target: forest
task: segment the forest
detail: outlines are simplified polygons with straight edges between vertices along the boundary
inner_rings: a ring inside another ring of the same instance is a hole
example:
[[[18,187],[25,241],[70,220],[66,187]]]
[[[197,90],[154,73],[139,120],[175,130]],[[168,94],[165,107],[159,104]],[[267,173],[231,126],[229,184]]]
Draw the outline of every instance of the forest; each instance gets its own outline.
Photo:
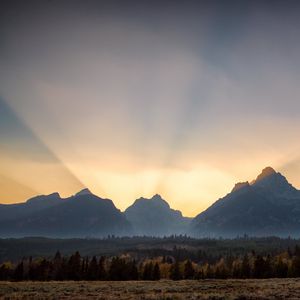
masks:
[[[93,281],[98,280],[123,281],[130,280],[152,280],[169,279],[173,280],[190,279],[220,279],[275,278],[300,277],[300,248],[297,244],[293,249],[287,248],[286,250],[276,254],[272,253],[257,253],[253,250],[243,255],[233,255],[229,252],[225,255],[219,255],[215,256],[211,255],[205,251],[198,251],[197,255],[189,255],[193,253],[186,250],[175,248],[173,250],[172,255],[162,255],[139,257],[134,257],[128,253],[117,256],[92,256],[94,257],[82,256],[78,251],[68,256],[62,255],[58,250],[54,256],[47,258],[40,257],[32,258],[33,257],[24,258],[17,262],[6,261],[1,263],[0,270],[0,280],[5,281],[20,281],[31,280],[29,281],[74,280],[76,281],[83,280]]]
[[[300,245],[300,240],[291,238],[265,237],[260,238],[244,236],[231,239],[192,238],[184,235],[172,236],[162,237],[141,236],[131,237],[123,237],[109,236],[99,239],[86,238],[78,239],[71,238],[67,239],[55,239],[39,237],[13,238],[8,238],[0,239],[0,264],[6,261],[11,261],[15,263],[25,258],[50,258],[59,250],[63,256],[70,256],[77,251],[84,257],[103,256],[110,257],[128,254],[137,261],[144,259],[162,256],[171,256],[180,261],[187,259],[197,262],[202,262],[204,252],[209,259],[215,259],[221,256],[226,256],[229,254],[233,256],[242,256],[253,251],[262,255],[274,255],[283,252],[288,248],[293,249],[296,245]]]

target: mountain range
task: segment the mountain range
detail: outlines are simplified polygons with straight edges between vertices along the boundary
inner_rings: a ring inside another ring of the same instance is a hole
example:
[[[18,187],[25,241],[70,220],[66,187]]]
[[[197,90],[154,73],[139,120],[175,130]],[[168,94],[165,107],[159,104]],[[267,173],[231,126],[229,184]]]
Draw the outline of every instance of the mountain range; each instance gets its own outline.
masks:
[[[38,196],[30,199],[23,203],[13,204],[0,204],[0,237],[15,237],[34,236],[57,237],[63,238],[72,237],[104,237],[108,235],[127,236],[137,235],[158,236],[165,236],[175,234],[185,234],[195,237],[234,237],[246,234],[250,236],[287,236],[300,237],[300,191],[293,187],[284,176],[270,167],[266,167],[254,181],[237,183],[229,194],[218,200],[207,209],[199,214],[194,218],[183,217],[180,211],[172,209],[166,201],[159,195],[154,195],[151,199],[139,198],[123,212],[116,208],[113,202],[108,199],[104,199],[92,194],[87,188],[68,198],[61,198],[58,193]]]
[[[203,237],[236,237],[237,235],[266,236],[274,235],[279,236],[300,236],[300,191],[293,187],[286,179],[283,175],[277,172],[272,167],[267,167],[251,183],[247,182],[237,183],[231,192],[217,201],[206,210],[194,218],[190,225],[189,232],[192,236]]]
[[[122,212],[116,208],[112,201],[108,199],[103,199],[92,194],[88,189],[85,189],[71,197],[63,199],[56,193],[45,196],[40,196],[30,199],[24,203],[9,205],[0,205],[0,236],[5,237],[41,236],[50,237],[98,237],[105,236],[109,234],[118,235],[127,235],[132,233],[132,227]]]

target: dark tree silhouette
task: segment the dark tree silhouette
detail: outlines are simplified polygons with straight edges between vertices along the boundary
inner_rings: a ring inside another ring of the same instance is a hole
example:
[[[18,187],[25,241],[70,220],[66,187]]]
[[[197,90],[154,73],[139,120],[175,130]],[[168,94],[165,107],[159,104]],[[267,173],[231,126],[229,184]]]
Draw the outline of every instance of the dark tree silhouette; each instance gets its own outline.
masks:
[[[292,261],[291,272],[291,276],[294,277],[300,277],[300,256],[297,256],[293,257]]]
[[[106,258],[103,256],[101,256],[99,260],[98,273],[98,279],[100,280],[104,280],[108,277],[107,276],[105,268],[105,264]]]
[[[40,258],[24,258],[18,263],[5,262],[0,265],[0,280],[13,280],[17,281],[26,280],[43,281],[54,280],[159,280],[161,277],[175,280],[186,279],[229,278],[271,278],[300,277],[300,257],[299,248],[296,247],[294,251],[290,250],[290,255],[286,249],[279,253],[263,254],[257,254],[253,251],[249,252],[249,255],[229,255],[225,256],[219,255],[216,257],[202,253],[202,258],[207,257],[203,261],[199,262],[196,253],[188,259],[175,260],[172,255],[161,256],[159,251],[153,252],[151,258],[138,257],[137,261],[129,256],[103,257],[98,258],[95,256],[90,259],[88,257],[82,258],[79,252],[77,252],[68,257],[64,257],[58,251],[52,259]],[[184,250],[179,256],[185,257]],[[174,261],[168,265],[167,261]],[[180,248],[176,248],[177,254]]]
[[[154,280],[160,280],[161,275],[160,272],[159,264],[157,263],[156,262],[153,269],[153,273],[152,278]]]
[[[0,280],[10,280],[12,276],[13,272],[12,268],[8,265],[6,264],[2,264],[0,268]]]
[[[130,278],[131,274],[135,273],[132,262],[126,262],[125,259],[117,257],[114,257],[111,262],[110,268],[109,271],[109,280],[128,280],[132,279]]]
[[[274,271],[275,278],[276,277],[281,278],[286,278],[288,273],[288,268],[287,264],[283,262],[282,258],[279,258],[275,264]]]
[[[241,269],[241,274],[240,274],[242,278],[249,278],[250,276],[251,269],[250,266],[249,258],[247,254],[245,254],[243,258]]]
[[[146,263],[144,267],[142,278],[144,280],[153,280],[153,264],[151,261],[150,263]]]
[[[97,280],[98,278],[98,264],[97,259],[94,255],[88,266],[87,275],[87,280]]]
[[[179,266],[179,262],[177,260],[176,262],[172,264],[170,272],[170,278],[173,280],[178,280],[182,279],[182,278]]]
[[[187,261],[184,266],[184,273],[183,275],[184,279],[193,279],[195,274],[195,271],[193,266],[190,260],[187,260]]]
[[[16,281],[21,281],[23,280],[24,270],[24,266],[23,261],[19,263],[15,269],[13,275],[13,280]]]
[[[80,280],[82,276],[81,271],[81,257],[79,252],[78,251],[70,257],[68,264],[68,278],[72,280]]]
[[[131,280],[138,280],[139,276],[138,271],[135,260],[132,261],[128,263],[129,275],[128,273],[129,277],[128,279]]]

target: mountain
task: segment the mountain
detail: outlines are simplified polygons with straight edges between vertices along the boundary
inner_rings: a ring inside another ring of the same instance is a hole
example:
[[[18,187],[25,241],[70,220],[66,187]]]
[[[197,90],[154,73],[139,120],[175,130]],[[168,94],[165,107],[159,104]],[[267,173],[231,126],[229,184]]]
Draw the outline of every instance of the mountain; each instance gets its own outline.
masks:
[[[160,195],[154,195],[151,199],[141,198],[138,199],[129,207],[124,212],[128,221],[133,225],[134,234],[139,235],[161,236],[175,234],[180,234],[186,232],[187,227],[190,221],[190,218],[183,217],[180,211],[171,209],[169,205],[166,201],[162,199]]]
[[[270,167],[266,167],[251,183],[247,182],[237,183],[231,192],[217,201],[206,210],[194,218],[189,227],[189,232],[192,236],[201,237],[234,237],[245,234],[253,236],[268,236],[273,235],[285,237],[286,236],[300,237],[300,191],[293,187],[284,176]]]
[[[71,197],[63,199],[57,193],[46,196],[40,196],[30,199],[25,203],[0,206],[0,236],[3,237],[43,236],[48,237],[100,237],[109,235],[126,235],[131,233],[131,226],[122,213],[115,206],[111,200],[100,198],[93,194],[86,188],[75,195]],[[4,217],[6,213],[8,217]]]
[[[101,237],[114,234],[118,236],[131,235],[165,236],[173,234],[187,234],[196,237],[233,237],[246,235],[255,236],[267,236],[274,235],[282,237],[292,236],[300,238],[300,191],[293,187],[284,176],[270,167],[266,167],[252,182],[240,182],[236,184],[230,193],[217,201],[206,210],[198,215],[194,219],[183,217],[180,211],[172,209],[167,202],[158,195],[154,195],[151,199],[139,198],[123,213],[115,207],[114,203],[108,199],[103,199],[93,194],[87,188],[68,198],[61,198],[58,193],[38,196],[30,199],[23,203],[13,204],[0,204],[0,237],[16,237],[33,236],[56,237]]]
[[[52,193],[54,194],[46,195],[42,195],[34,197],[28,200],[24,203],[10,204],[0,204],[0,219],[1,221],[12,220],[17,219],[30,214],[56,205],[61,203],[61,199],[59,194],[57,193]]]

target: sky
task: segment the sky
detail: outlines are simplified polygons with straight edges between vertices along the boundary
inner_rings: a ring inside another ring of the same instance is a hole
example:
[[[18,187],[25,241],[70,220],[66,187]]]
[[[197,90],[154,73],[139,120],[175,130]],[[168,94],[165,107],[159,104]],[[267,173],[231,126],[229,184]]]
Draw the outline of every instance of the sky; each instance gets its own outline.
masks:
[[[157,193],[167,200],[172,208],[180,209],[185,216],[195,216],[221,197],[230,192],[236,182],[254,179],[264,167],[271,166],[285,175],[295,187],[300,188],[300,23],[300,1],[213,1],[157,1],[120,1],[65,0],[16,1],[0,0],[0,203],[22,202],[35,195],[59,192],[63,197],[67,197],[86,187],[102,198],[112,199],[117,207],[123,210],[139,197],[149,197]]]

